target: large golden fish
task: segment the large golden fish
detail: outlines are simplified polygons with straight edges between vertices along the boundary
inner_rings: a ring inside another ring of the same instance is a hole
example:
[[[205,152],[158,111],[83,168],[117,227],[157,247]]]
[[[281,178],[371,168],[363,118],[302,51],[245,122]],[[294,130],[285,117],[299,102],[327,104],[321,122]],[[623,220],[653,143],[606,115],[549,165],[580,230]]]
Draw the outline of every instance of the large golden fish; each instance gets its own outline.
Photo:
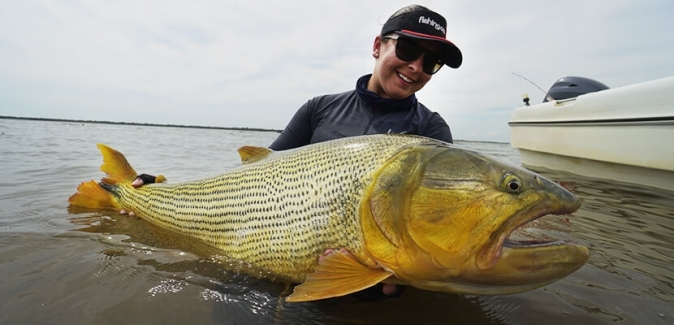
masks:
[[[581,206],[579,200],[564,188],[532,172],[503,163],[475,152],[454,148],[448,144],[423,137],[399,135],[373,135],[347,138],[280,152],[258,147],[243,147],[238,149],[244,164],[217,177],[171,185],[153,184],[136,189],[130,185],[137,175],[121,153],[102,144],[98,145],[104,160],[101,170],[108,175],[100,181],[83,182],[69,201],[73,206],[131,210],[147,221],[200,240],[220,250],[228,257],[248,263],[270,277],[299,283],[287,301],[305,301],[345,295],[383,282],[403,284],[429,290],[473,294],[506,294],[530,290],[561,279],[581,267],[590,255],[586,247],[564,241],[519,243],[507,238],[518,227],[544,215],[573,213]],[[328,249],[335,251],[319,261],[319,256]],[[352,254],[337,251],[344,248]]]

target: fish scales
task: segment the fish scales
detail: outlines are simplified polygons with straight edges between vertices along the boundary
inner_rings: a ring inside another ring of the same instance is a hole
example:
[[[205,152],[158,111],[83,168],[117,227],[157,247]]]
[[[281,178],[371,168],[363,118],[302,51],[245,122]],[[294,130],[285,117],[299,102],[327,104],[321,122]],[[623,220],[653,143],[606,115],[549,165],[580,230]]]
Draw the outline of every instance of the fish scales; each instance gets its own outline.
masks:
[[[119,186],[115,193],[118,205],[132,210],[153,223],[196,237],[220,249],[229,257],[241,260],[293,281],[301,281],[312,271],[318,256],[328,248],[345,248],[357,255],[363,250],[363,237],[358,212],[360,201],[375,172],[403,146],[434,141],[419,137],[381,135],[367,138],[349,138],[315,145],[308,149],[276,152],[261,160],[243,165],[217,177],[172,185],[158,184],[134,189],[128,185]]]

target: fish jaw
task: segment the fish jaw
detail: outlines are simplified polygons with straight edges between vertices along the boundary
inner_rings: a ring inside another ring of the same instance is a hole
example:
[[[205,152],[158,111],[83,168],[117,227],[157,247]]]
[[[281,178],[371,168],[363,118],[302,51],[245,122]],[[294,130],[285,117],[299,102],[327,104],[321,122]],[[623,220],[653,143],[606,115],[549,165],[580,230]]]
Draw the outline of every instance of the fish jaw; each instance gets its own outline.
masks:
[[[487,270],[499,263],[503,264],[504,260],[512,255],[501,254],[505,251],[518,250],[517,257],[526,251],[542,249],[550,249],[550,246],[555,246],[563,251],[566,245],[572,249],[578,246],[574,243],[561,241],[544,241],[536,240],[529,242],[520,242],[509,239],[516,229],[544,216],[549,215],[560,215],[571,214],[580,208],[581,201],[565,189],[551,181],[533,173],[530,173],[537,189],[527,196],[534,197],[528,200],[532,202],[527,208],[515,212],[503,225],[500,229],[496,229],[490,237],[490,241],[486,244],[476,259],[476,264],[480,270]],[[586,258],[581,264],[585,262]]]
[[[578,270],[589,259],[589,250],[585,247],[575,243],[563,241],[535,244],[516,244],[521,247],[511,246],[502,247],[501,257],[493,266],[486,270],[482,270],[472,278],[473,282],[469,282],[474,288],[471,292],[475,294],[493,295],[498,294],[510,294],[523,292],[544,286],[559,280]]]
[[[470,288],[470,292],[476,294],[511,294],[531,290],[557,281],[576,271],[585,264],[589,257],[589,252],[588,248],[572,241],[535,238],[531,240],[515,240],[510,237],[516,229],[534,220],[547,215],[561,215],[574,213],[582,204],[576,197],[561,187],[535,174],[541,184],[548,183],[543,186],[544,190],[539,190],[539,195],[544,198],[539,202],[513,216],[507,224],[492,236],[492,241],[484,246],[476,258],[475,265],[478,267],[471,272],[465,272],[462,277],[465,289]]]
[[[396,278],[410,285],[429,290],[473,294],[501,294],[523,292],[557,281],[578,269],[588,260],[589,252],[587,248],[574,243],[562,241],[540,242],[517,242],[508,238],[515,229],[546,214],[569,214],[580,208],[580,201],[572,194],[557,184],[529,171],[503,163],[477,153],[438,145],[412,149],[397,157],[376,176],[369,197],[369,214],[374,221],[365,221],[363,225],[368,249],[375,260],[386,269],[391,270]]]

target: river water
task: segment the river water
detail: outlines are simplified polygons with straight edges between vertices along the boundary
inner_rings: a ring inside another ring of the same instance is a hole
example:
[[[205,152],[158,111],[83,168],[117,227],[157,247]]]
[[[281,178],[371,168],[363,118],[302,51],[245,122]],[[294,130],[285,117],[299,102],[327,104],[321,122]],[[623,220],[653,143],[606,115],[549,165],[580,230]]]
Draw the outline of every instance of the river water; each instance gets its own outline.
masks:
[[[101,156],[94,144],[104,143],[123,152],[138,172],[163,173],[171,183],[210,176],[239,164],[237,148],[243,145],[267,146],[277,135],[272,132],[262,132],[0,119],[0,324],[423,324],[674,324],[674,192],[556,172],[545,172],[545,176],[564,183],[584,202],[582,208],[570,216],[546,217],[540,221],[562,237],[572,237],[591,248],[591,257],[584,267],[561,281],[527,293],[489,297],[430,292],[408,287],[400,298],[371,302],[350,296],[309,303],[286,303],[282,299],[287,289],[285,285],[230,272],[205,248],[196,243],[180,239],[139,219],[112,212],[69,210],[67,200],[81,181],[101,178]],[[518,153],[507,144],[457,141],[457,146],[481,151],[515,164],[520,164]]]

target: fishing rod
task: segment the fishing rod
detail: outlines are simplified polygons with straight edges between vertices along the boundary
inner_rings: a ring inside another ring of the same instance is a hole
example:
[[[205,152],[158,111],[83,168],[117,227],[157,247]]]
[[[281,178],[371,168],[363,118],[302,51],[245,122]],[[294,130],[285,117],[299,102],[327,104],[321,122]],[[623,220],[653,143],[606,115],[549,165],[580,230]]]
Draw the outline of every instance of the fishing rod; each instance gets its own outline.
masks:
[[[548,97],[548,101],[550,101],[554,100],[547,92],[535,83],[527,78],[521,75],[514,72],[510,72],[514,75],[521,78],[530,83],[536,87],[543,92],[546,97]],[[530,100],[527,94],[523,94],[523,102],[524,102],[526,106],[530,106],[529,101]]]

